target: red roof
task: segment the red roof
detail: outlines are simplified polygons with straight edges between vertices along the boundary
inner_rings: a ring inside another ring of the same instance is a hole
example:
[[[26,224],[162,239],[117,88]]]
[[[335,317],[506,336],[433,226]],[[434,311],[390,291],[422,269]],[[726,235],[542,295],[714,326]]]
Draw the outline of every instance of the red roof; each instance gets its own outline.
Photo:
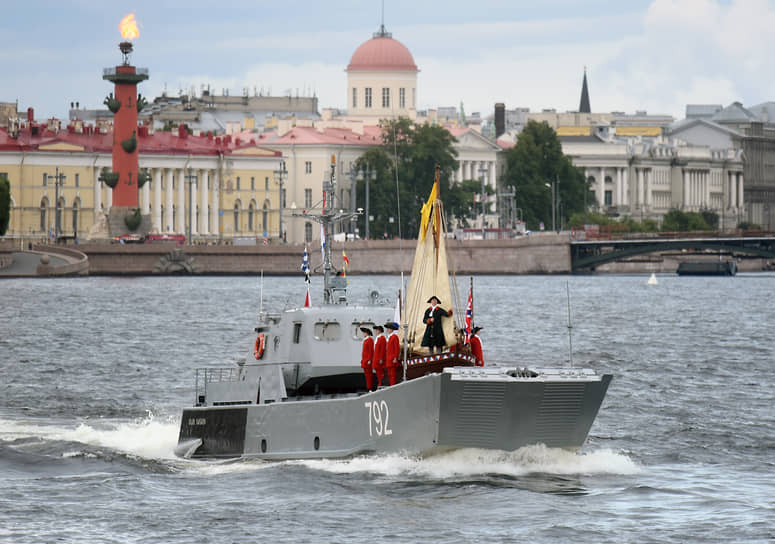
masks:
[[[256,135],[232,137],[228,136],[209,137],[188,135],[181,137],[178,132],[167,132],[157,131],[152,134],[147,134],[143,127],[138,127],[138,148],[140,154],[184,154],[203,155],[230,154],[239,149],[260,147],[275,156],[280,157],[281,152],[267,149],[257,144],[259,140]],[[9,136],[7,129],[0,129],[0,151],[36,150],[41,147],[63,143],[83,147],[83,152],[112,153],[112,132],[103,134],[98,131],[79,133],[66,129],[54,132],[39,127],[37,134],[33,135],[30,126],[22,127],[16,139]]]
[[[402,43],[390,37],[384,36],[379,36],[366,41],[358,47],[352,56],[347,71],[370,70],[377,70],[394,71],[398,70],[409,71],[419,71],[410,52]]]
[[[349,129],[341,128],[326,128],[321,131],[313,127],[295,127],[280,136],[272,132],[270,136],[265,134],[261,144],[271,148],[272,144],[319,145],[339,144],[358,146],[373,146],[382,144],[382,129],[377,126],[363,126],[363,134],[359,134]]]

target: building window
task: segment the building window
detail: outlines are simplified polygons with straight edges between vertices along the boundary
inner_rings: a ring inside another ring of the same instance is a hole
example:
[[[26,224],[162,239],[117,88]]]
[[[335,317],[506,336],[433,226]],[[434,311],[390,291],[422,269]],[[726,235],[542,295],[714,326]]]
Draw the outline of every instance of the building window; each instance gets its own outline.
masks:
[[[401,108],[405,108],[406,106],[406,97],[405,88],[400,88],[399,91],[399,107]]]
[[[248,213],[248,231],[253,232],[254,230],[254,215],[255,211],[254,206],[254,202],[251,202],[249,206]]]
[[[255,191],[255,177],[251,176],[251,191]]]
[[[305,223],[305,242],[307,242],[308,243],[312,241],[312,225],[310,222],[306,222],[308,223]]]
[[[46,187],[47,185],[47,179],[48,177],[46,173],[43,173],[43,186]]]
[[[300,342],[300,338],[302,326],[302,323],[294,323],[293,339],[293,343],[295,344],[299,344]]]
[[[269,189],[269,176],[265,177],[265,191],[268,191]]]
[[[352,107],[355,108],[357,107],[357,90],[354,86],[352,89]]]
[[[75,187],[79,187],[79,175],[77,172],[75,175],[74,184],[75,182]]]
[[[263,233],[265,237],[268,236],[269,226],[268,219],[269,203],[265,201],[263,205],[262,215],[262,219]]]
[[[365,88],[365,100],[364,98],[365,104],[363,105],[367,108],[371,108],[372,106],[372,89],[370,88]]]
[[[605,182],[606,184],[610,184],[613,183],[611,176],[605,176]]]
[[[309,189],[305,189],[305,208],[311,208],[312,206],[312,189],[307,188]]]
[[[45,234],[48,228],[47,221],[48,200],[46,198],[42,198],[40,205],[40,231]]]
[[[239,209],[240,207],[239,202],[236,202],[234,206],[233,214],[234,222],[234,232],[236,233],[240,232],[240,226]]]
[[[312,172],[312,162],[310,161],[305,161],[305,174],[311,174]]]
[[[389,108],[390,106],[390,89],[388,88],[382,88],[382,107],[385,108]]]
[[[236,178],[236,190],[239,191],[240,189],[240,178],[238,175]]]
[[[612,196],[612,191],[608,190],[609,191],[605,191],[604,196],[605,205],[608,206],[612,206],[613,201]]]

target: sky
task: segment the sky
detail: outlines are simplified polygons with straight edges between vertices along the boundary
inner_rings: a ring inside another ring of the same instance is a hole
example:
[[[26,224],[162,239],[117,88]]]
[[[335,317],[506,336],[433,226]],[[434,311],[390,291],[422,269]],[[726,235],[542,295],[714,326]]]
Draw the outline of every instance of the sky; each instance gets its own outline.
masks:
[[[465,111],[491,115],[496,102],[504,102],[507,108],[578,110],[582,77],[586,67],[593,112],[640,111],[683,118],[686,104],[728,104],[738,101],[749,107],[775,98],[775,72],[771,53],[775,48],[775,0],[529,0],[445,0],[333,0],[329,2],[292,0],[220,0],[97,2],[90,0],[16,2],[0,19],[0,102],[17,102],[21,111],[33,106],[37,119],[66,118],[71,101],[87,108],[99,108],[113,86],[102,78],[102,69],[121,64],[119,23],[124,15],[133,13],[140,27],[131,64],[149,69],[150,79],[140,85],[139,92],[150,99],[165,91],[172,96],[208,85],[214,94],[242,95],[244,88],[273,95],[317,95],[320,107],[346,108],[346,67],[357,46],[371,38],[383,20],[387,30],[411,51],[418,66],[418,109],[463,105]]]

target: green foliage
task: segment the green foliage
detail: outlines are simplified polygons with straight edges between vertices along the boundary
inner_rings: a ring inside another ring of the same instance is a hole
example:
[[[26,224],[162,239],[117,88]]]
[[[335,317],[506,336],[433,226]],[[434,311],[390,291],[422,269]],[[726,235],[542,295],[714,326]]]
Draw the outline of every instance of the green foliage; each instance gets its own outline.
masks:
[[[675,209],[671,209],[664,217],[662,224],[662,231],[673,232],[706,231],[715,230],[705,220],[701,213],[693,212],[685,212]]]
[[[739,223],[737,227],[738,229],[745,230],[762,230],[760,225],[750,222],[746,221],[742,221],[744,222]]]
[[[536,230],[542,222],[551,229],[552,217],[552,193],[551,184],[557,180],[559,200],[557,222],[558,228],[567,223],[570,216],[578,212],[584,212],[584,202],[592,204],[593,200],[589,194],[585,197],[586,186],[582,171],[574,166],[569,158],[563,154],[560,142],[555,131],[545,123],[530,121],[519,136],[517,143],[507,154],[507,170],[504,181],[505,185],[515,187],[517,197],[517,204],[522,210],[523,218],[526,222],[528,229]]]
[[[0,237],[6,234],[9,225],[11,209],[11,204],[10,183],[8,179],[5,175],[0,174]]]
[[[481,215],[481,203],[474,203],[475,195],[481,195],[481,181],[473,180],[463,180],[462,182],[453,184],[444,198],[445,212],[448,218],[455,218],[464,227],[469,226],[468,219],[472,219]],[[485,194],[489,196],[495,193],[494,189],[489,185],[485,185]]]
[[[440,188],[442,199],[446,202],[449,195],[450,180],[457,167],[453,136],[443,127],[425,124],[417,125],[407,118],[400,118],[396,120],[383,120],[381,124],[383,145],[379,148],[369,150],[355,163],[356,168],[368,166],[377,172],[377,179],[369,182],[369,214],[374,217],[369,229],[371,238],[394,237],[400,235],[406,238],[415,238],[419,230],[419,210],[429,195],[433,182],[436,164],[440,166]],[[365,209],[365,179],[357,183],[357,203]],[[365,237],[365,216],[359,222],[360,234]],[[396,196],[396,188],[400,197],[400,233],[399,228],[399,215]]]

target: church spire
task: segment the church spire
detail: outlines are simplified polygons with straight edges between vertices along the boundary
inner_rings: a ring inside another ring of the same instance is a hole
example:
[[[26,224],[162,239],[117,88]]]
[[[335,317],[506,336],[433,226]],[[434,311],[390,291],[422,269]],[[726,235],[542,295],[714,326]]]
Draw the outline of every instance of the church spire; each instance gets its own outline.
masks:
[[[579,110],[580,113],[591,113],[590,101],[587,82],[586,67],[584,67],[584,73],[582,86],[580,103]]]

